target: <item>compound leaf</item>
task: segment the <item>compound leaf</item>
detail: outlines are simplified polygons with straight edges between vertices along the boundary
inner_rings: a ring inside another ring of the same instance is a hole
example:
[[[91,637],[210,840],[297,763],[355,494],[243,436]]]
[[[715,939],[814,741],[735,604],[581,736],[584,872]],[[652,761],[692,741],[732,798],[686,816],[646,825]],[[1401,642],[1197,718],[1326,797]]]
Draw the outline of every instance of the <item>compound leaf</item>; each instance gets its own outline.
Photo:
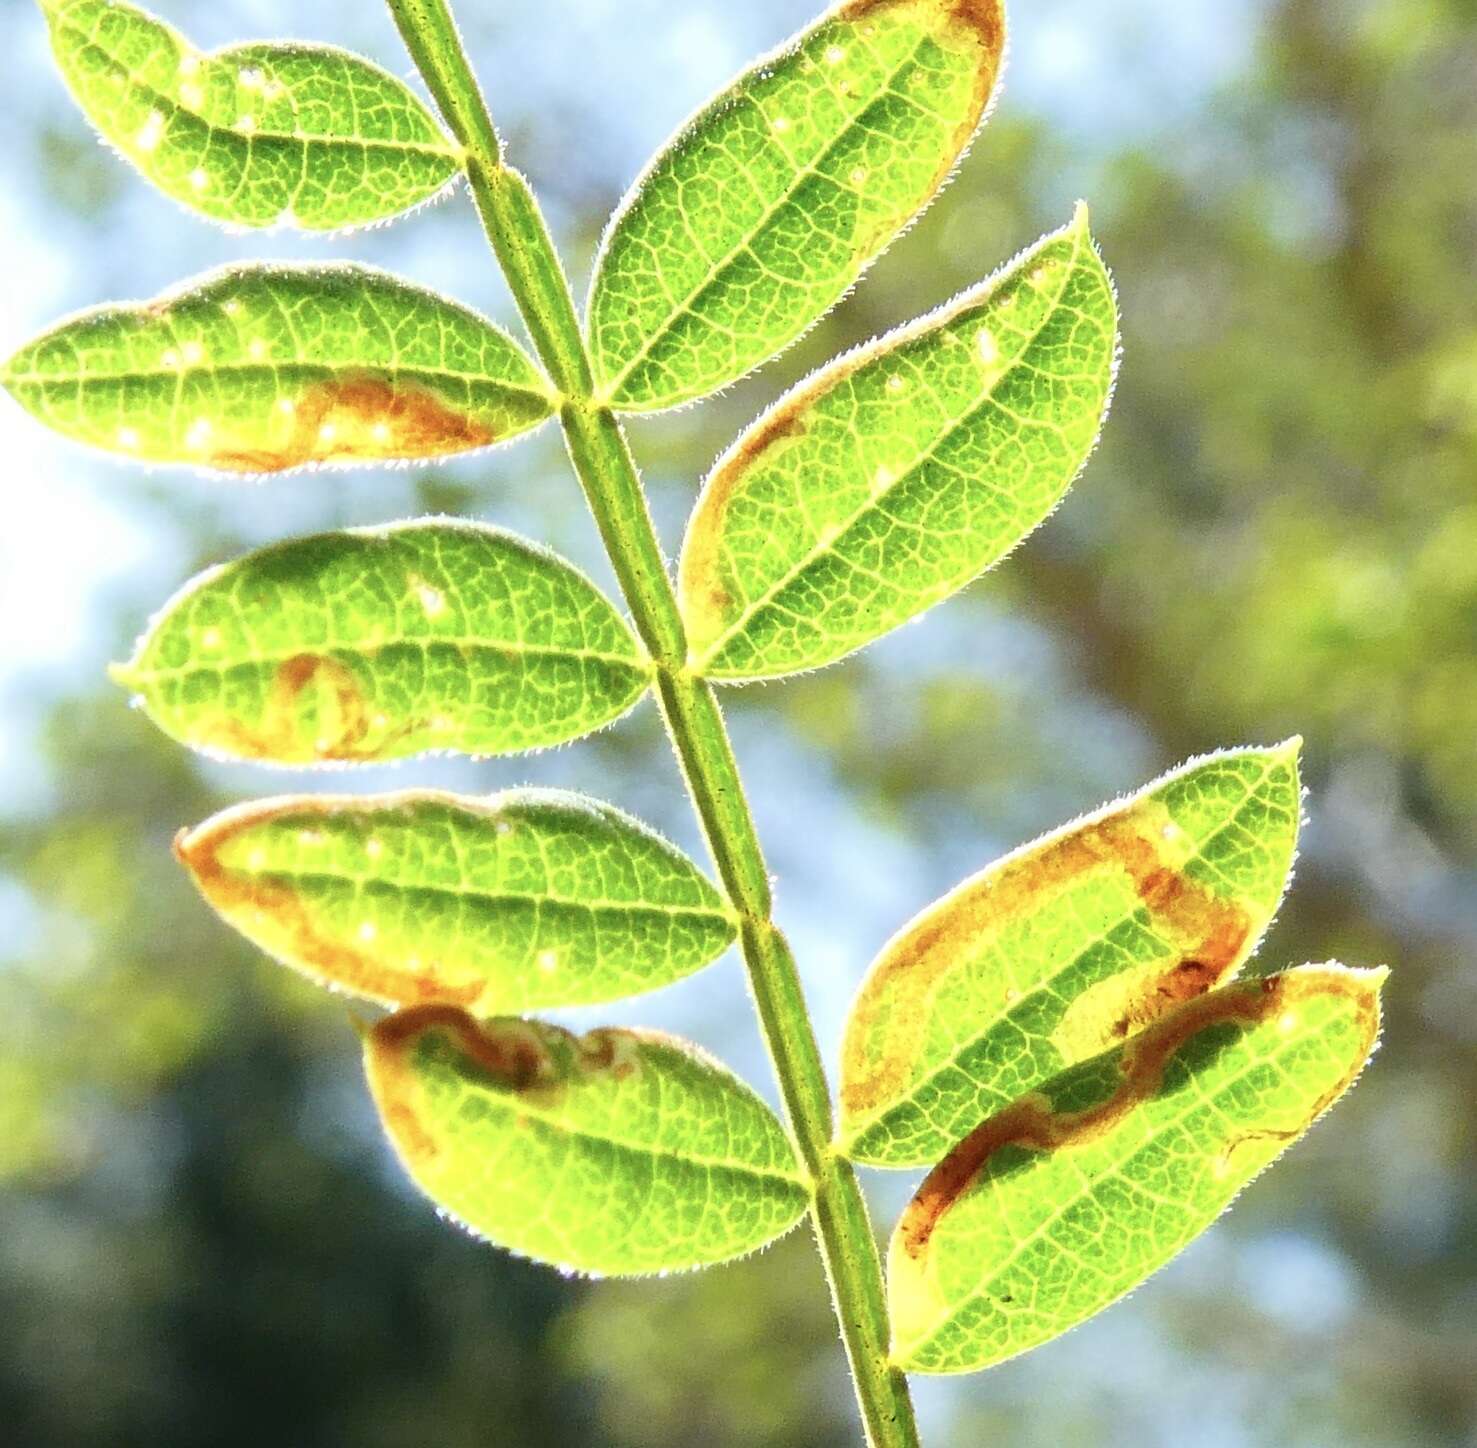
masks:
[[[243,228],[288,225],[308,231],[333,230],[383,220],[427,200],[447,186],[462,168],[461,155],[422,102],[396,77],[360,57],[333,47],[288,42],[237,45],[205,55],[154,15],[117,0],[42,0],[58,67],[85,114],[109,142],[165,195],[212,219]]]
[[[598,257],[589,310],[593,359],[601,391],[617,409],[651,411],[703,396],[743,375],[788,345],[843,296],[864,269],[936,193],[974,133],[994,87],[1005,36],[1001,0],[847,0],[736,80],[675,136],[617,209]]]
[[[551,552],[497,528],[433,519],[284,541],[204,573],[167,604],[140,640],[132,660],[112,671],[167,734],[208,754],[284,764],[395,759],[435,750],[496,755],[559,743],[595,730],[627,711],[647,689],[651,667],[627,625],[589,579]]]
[[[268,953],[323,983],[386,1004],[448,1003],[482,1016],[609,1001],[664,986],[710,963],[731,943],[736,928],[717,891],[685,856],[642,824],[608,805],[563,792],[531,789],[475,800],[430,791],[362,798],[317,796],[271,799],[231,808],[181,837],[175,850],[209,903],[232,925]]]
[[[54,430],[90,445],[150,462],[189,464],[229,473],[273,473],[308,464],[427,459],[485,447],[535,427],[554,410],[549,386],[511,338],[476,312],[376,269],[342,263],[317,266],[247,265],[212,272],[148,303],[107,304],[70,318],[25,346],[0,368],[0,381],[22,405]]]
[[[926,1179],[895,1230],[888,1255],[895,1362],[912,1371],[944,1373],[981,1369],[1053,1338],[1130,1291],[1213,1223],[1245,1185],[1288,1147],[1353,1083],[1378,1041],[1382,971],[1357,971],[1315,965],[1231,985],[1186,1004],[1126,1045],[1072,1069],[976,1128]]]
[[[423,1006],[392,1016],[368,1033],[365,1062],[370,1086],[391,1141],[412,1178],[440,1208],[494,1243],[570,1270],[627,1275],[694,1268],[748,1253],[790,1229],[805,1212],[809,1197],[793,1150],[775,1116],[747,1086],[692,1045],[656,1033],[604,1028],[578,1038],[548,1024],[511,1018],[478,1023],[451,1006]]]
[[[1071,224],[947,307],[820,370],[760,418],[715,466],[690,523],[681,561],[681,598],[695,672],[728,680],[771,677],[824,665],[861,647],[944,600],[1000,559],[1053,510],[1079,472],[1099,433],[1110,393],[1116,352],[1116,311],[1112,287],[1080,210]]]
[[[1228,980],[1255,948],[1284,894],[1296,847],[1301,800],[1295,739],[1277,748],[1234,751],[1191,762],[1132,796],[1041,838],[991,865],[923,912],[886,945],[862,985],[848,1022],[843,1051],[839,1137],[842,1150],[859,1161],[897,1167],[932,1163],[976,1124],[1070,1066],[1124,1040],[1175,1006]]]

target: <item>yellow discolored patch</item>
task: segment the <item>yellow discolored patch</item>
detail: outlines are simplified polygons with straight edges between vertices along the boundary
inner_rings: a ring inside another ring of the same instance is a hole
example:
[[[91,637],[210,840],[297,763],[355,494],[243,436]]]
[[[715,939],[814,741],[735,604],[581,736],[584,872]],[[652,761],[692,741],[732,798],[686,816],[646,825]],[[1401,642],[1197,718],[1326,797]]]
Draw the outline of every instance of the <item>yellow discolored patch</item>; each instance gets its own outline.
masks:
[[[497,433],[485,423],[458,410],[429,390],[377,376],[364,375],[315,383],[293,399],[281,399],[261,431],[224,439],[201,461],[223,471],[247,474],[274,473],[305,465],[366,460],[413,460],[445,456],[484,447],[496,441]]]
[[[301,653],[279,663],[258,721],[252,726],[230,715],[201,719],[193,729],[194,740],[203,748],[216,749],[238,758],[290,763],[317,760],[353,761],[375,759],[387,740],[370,741],[370,712],[360,682],[348,664],[325,654]]]
[[[847,23],[861,23],[889,15],[918,20],[945,45],[962,45],[973,51],[975,72],[973,103],[956,131],[950,156],[941,168],[929,194],[942,184],[982,119],[998,80],[1007,40],[1004,0],[851,0],[838,11],[838,18]]]
[[[964,31],[987,52],[998,56],[1003,52],[1005,41],[1005,8],[1003,0],[850,0],[838,11],[838,18],[848,23],[857,23],[890,13],[919,14],[939,20],[946,29]]]
[[[630,1077],[638,1071],[640,1063],[638,1047],[639,1036],[630,1030],[618,1028],[598,1028],[588,1032],[576,1042],[579,1068],[588,1073],[604,1073],[619,1081]]]

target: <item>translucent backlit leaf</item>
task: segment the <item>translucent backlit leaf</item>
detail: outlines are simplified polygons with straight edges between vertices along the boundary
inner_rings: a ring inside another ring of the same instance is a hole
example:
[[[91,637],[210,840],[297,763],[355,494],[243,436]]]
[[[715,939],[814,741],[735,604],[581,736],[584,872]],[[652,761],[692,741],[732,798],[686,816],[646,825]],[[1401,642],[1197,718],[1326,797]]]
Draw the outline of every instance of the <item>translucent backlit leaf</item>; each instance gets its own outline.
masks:
[[[1110,395],[1116,352],[1116,311],[1112,287],[1080,211],[1068,228],[1045,239],[996,276],[933,315],[823,368],[760,418],[721,460],[707,482],[688,530],[681,563],[681,597],[694,670],[715,678],[768,678],[822,665],[852,652],[944,600],[1000,559],[1051,512],[1076,477],[1096,440]]]
[[[1274,749],[1234,751],[1191,762],[1133,796],[1053,832],[999,860],[923,912],[887,944],[863,984],[848,1022],[843,1053],[839,1137],[842,1150],[859,1161],[898,1167],[932,1163],[980,1121],[1071,1065],[1125,1039],[1181,1003],[1226,981],[1253,951],[1283,896],[1296,848],[1301,800],[1296,739]]]
[[[270,799],[230,809],[180,837],[175,850],[206,898],[222,917],[268,953],[324,983],[386,1004],[450,1003],[482,1016],[602,1002],[665,986],[711,962],[732,942],[736,928],[719,894],[683,854],[635,820],[606,804],[557,791],[522,790],[475,801],[427,791],[362,798],[330,796]]]
[[[554,410],[549,387],[514,341],[489,321],[452,301],[380,271],[351,264],[304,266],[262,264],[232,267],[205,275],[149,303],[104,305],[69,318],[25,346],[0,368],[0,383],[42,422],[69,437],[109,451],[152,462],[188,464],[229,473],[272,473],[308,464],[430,459],[488,446],[537,426]]]
[[[205,54],[154,15],[117,0],[42,0],[58,66],[80,106],[106,140],[166,195],[199,213],[234,226],[259,227],[283,224],[307,230],[334,230],[389,218],[434,196],[461,170],[461,155],[422,102],[397,78],[360,57],[333,47],[288,42],[245,44]]]
[[[597,264],[589,311],[592,353],[602,393],[619,409],[652,411],[702,396],[743,375],[785,347],[842,297],[864,269],[936,193],[977,128],[994,86],[1005,39],[1000,0],[847,0],[736,80],[677,134],[633,188],[611,222]]]
[[[809,1196],[793,1151],[776,1117],[750,1089],[719,1064],[683,1041],[644,1031],[602,1029],[579,1037],[536,1021],[501,1019],[479,1024],[451,1006],[425,1006],[404,1011],[379,1024],[366,1038],[366,1065],[370,1086],[390,1138],[410,1175],[441,1209],[498,1245],[565,1268],[605,1274],[640,1274],[699,1267],[750,1252],[788,1230],[806,1211]]]
[[[393,759],[435,750],[492,755],[550,745],[588,733],[626,712],[647,689],[651,667],[627,625],[589,579],[549,551],[499,529],[438,519],[305,537],[269,547],[202,574],[166,605],[144,634],[131,661],[112,670],[167,734],[217,756],[289,764]]]
[[[1246,1184],[1288,1147],[1356,1078],[1378,1041],[1382,971],[1350,971],[1338,966],[1313,966],[1234,984],[1184,1005],[1123,1047],[1073,1068],[977,1128],[929,1175],[897,1226],[888,1257],[895,1360],[909,1370],[942,1373],[981,1369],[1053,1338],[1131,1290],[1208,1227]]]

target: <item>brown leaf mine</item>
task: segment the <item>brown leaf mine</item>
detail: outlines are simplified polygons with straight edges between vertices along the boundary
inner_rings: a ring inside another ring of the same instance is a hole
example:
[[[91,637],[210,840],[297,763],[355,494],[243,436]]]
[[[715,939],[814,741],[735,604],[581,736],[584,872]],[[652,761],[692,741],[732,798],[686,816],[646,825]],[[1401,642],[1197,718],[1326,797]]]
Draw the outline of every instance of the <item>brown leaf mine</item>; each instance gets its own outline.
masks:
[[[859,997],[848,1033],[849,1039],[872,1043],[866,1059],[848,1050],[850,1070],[842,1092],[846,1112],[859,1116],[896,1097],[911,1076],[927,1024],[923,1009],[899,1007],[898,1001],[924,1002],[945,974],[986,947],[1008,923],[1033,915],[1074,883],[1092,875],[1126,875],[1155,933],[1173,946],[1173,964],[1150,975],[1135,970],[1111,976],[1077,995],[1052,1037],[1067,1058],[1093,1054],[1224,980],[1242,959],[1252,929],[1248,911],[1236,901],[1216,895],[1178,869],[1166,849],[1163,833],[1166,811],[1152,800],[1141,803],[1069,832],[967,883],[931,910],[886,949]]]
[[[200,748],[221,750],[232,757],[279,762],[362,761],[377,758],[388,738],[370,739],[373,714],[359,679],[349,664],[325,654],[300,653],[278,663],[257,720],[253,725],[225,712],[212,716],[202,715],[195,728]]]
[[[1093,1142],[1115,1127],[1138,1105],[1159,1093],[1167,1063],[1195,1037],[1216,1026],[1233,1025],[1246,1030],[1281,1018],[1294,1025],[1299,1004],[1311,997],[1341,996],[1353,1001],[1364,1046],[1354,1070],[1331,1088],[1306,1116],[1312,1121],[1347,1088],[1379,1036],[1379,1004],[1368,973],[1360,974],[1337,967],[1309,967],[1262,979],[1245,981],[1193,999],[1140,1034],[1121,1049],[1115,1088],[1100,1103],[1080,1111],[1057,1111],[1045,1091],[1029,1094],[971,1131],[929,1174],[898,1224],[897,1243],[906,1256],[919,1260],[942,1219],[988,1170],[995,1155],[1007,1145],[1041,1153],[1066,1150]],[[1298,1133],[1276,1133],[1280,1139]]]
[[[481,978],[455,984],[437,959],[427,958],[416,964],[390,958],[369,939],[359,943],[319,915],[299,884],[267,868],[252,869],[249,862],[223,860],[235,841],[288,813],[297,819],[355,807],[356,800],[305,796],[242,805],[219,815],[192,831],[181,831],[174,843],[175,854],[213,910],[269,953],[319,982],[371,1000],[396,1004],[419,1002],[469,1006],[486,988]]]

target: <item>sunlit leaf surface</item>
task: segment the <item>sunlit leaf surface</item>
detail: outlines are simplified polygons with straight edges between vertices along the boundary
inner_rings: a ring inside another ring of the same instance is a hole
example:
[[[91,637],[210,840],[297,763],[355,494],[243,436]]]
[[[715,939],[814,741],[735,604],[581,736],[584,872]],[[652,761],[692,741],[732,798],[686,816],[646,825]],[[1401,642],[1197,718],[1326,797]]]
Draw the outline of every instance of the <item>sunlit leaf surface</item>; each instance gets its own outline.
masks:
[[[712,677],[741,679],[781,675],[825,664],[868,643],[948,597],[996,562],[1049,514],[1074,480],[1096,440],[1110,393],[1116,350],[1116,310],[1111,283],[1089,235],[1085,209],[1073,221],[949,307],[822,369],[759,419],[718,464],[705,486],[681,555],[681,595],[694,669]]]
[[[392,1142],[410,1174],[440,1208],[499,1245],[567,1268],[609,1274],[637,1274],[696,1267],[748,1253],[789,1229],[805,1212],[808,1198],[792,1148],[773,1114],[749,1088],[697,1048],[655,1033],[603,1028],[579,1037],[540,1022],[504,1018],[479,1024],[450,1006],[409,1009],[379,1024],[366,1039],[366,1063],[371,1089]]]
[[[1005,34],[1000,0],[848,0],[735,81],[671,141],[618,209],[597,264],[590,305],[591,342],[598,383],[615,407],[631,410],[658,409],[704,395],[748,372],[787,345],[844,295],[865,267],[936,193],[978,125],[997,76]]]
[[[446,521],[427,521],[317,535],[275,545],[209,571],[190,584],[152,622],[130,662],[112,671],[166,733],[201,750],[228,757],[289,764],[392,759],[437,750],[489,755],[541,747],[586,734],[626,712],[648,687],[649,665],[628,627],[590,580],[554,554],[500,529]]]
[[[1276,748],[1223,753],[1178,769],[1137,795],[1060,829],[996,862],[923,912],[887,944],[864,982],[849,1018],[843,1050],[840,1137],[844,1151],[858,1160],[889,1166],[931,1164],[979,1122],[1064,1069],[1132,1035],[1178,1004],[1223,983],[1253,951],[1283,896],[1296,847],[1300,810],[1297,740]]]
[[[1066,1072],[977,1128],[928,1176],[894,1232],[889,1253],[889,1289],[897,1360],[912,1371],[957,1372],[983,1368],[1046,1341],[1111,1303],[1156,1270],[1214,1221],[1244,1186],[1301,1134],[1353,1082],[1376,1044],[1380,1019],[1378,993],[1386,972],[1311,965],[1268,978],[1237,983],[1186,1004],[1126,1045]]]
[[[426,792],[360,798],[333,796],[270,799],[230,809],[179,838],[176,852],[209,902],[226,920],[267,952],[323,983],[388,1004],[451,1003],[483,1015],[601,1002],[651,990],[689,974],[715,959],[732,941],[735,926],[716,890],[684,855],[638,822],[606,804],[557,791],[523,790],[478,800]]]
[[[272,473],[308,464],[428,459],[485,447],[525,431],[549,417],[553,406],[548,385],[509,336],[470,309],[381,271],[350,264],[307,266],[258,264],[212,272],[150,302],[105,305],[69,318],[22,348],[0,368],[0,381],[22,405],[54,430],[90,445],[150,462],[188,464],[230,473]]]
[[[338,48],[289,42],[236,45],[207,55],[153,15],[117,0],[42,0],[59,69],[81,107],[102,136],[167,196],[210,218],[241,227],[288,225],[308,230],[331,230],[386,219],[434,196],[461,170],[461,156],[423,103],[403,82],[374,64]]]

